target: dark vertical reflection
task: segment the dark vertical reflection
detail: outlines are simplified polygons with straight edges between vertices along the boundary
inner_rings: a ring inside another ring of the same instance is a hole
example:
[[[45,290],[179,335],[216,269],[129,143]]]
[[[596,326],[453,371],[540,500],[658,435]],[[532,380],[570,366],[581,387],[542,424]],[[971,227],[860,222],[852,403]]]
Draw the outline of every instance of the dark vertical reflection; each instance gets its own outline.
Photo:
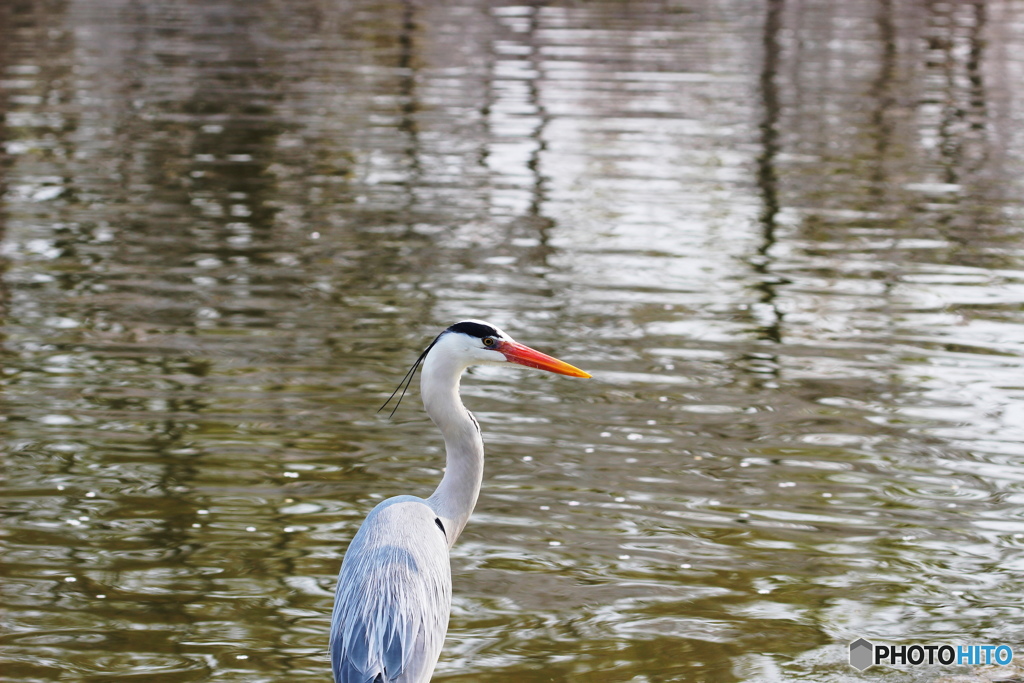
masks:
[[[892,0],[878,0],[878,6],[875,17],[881,50],[878,66],[878,75],[871,85],[870,98],[874,104],[871,116],[871,121],[875,146],[874,151],[874,171],[872,175],[869,191],[876,201],[885,201],[888,187],[887,159],[895,130],[890,120],[892,110],[896,103],[893,90],[897,66],[896,30],[894,21]]]
[[[546,132],[552,118],[544,102],[546,71],[538,35],[546,2],[538,2],[532,6],[527,29],[523,41],[528,50],[527,58],[534,74],[527,83],[528,100],[532,114],[536,119],[536,124],[530,131],[528,139],[534,144],[526,165],[533,178],[530,190],[530,201],[525,223],[531,237],[537,240],[538,246],[532,249],[529,258],[531,263],[547,268],[549,256],[553,253],[549,243],[551,232],[556,223],[544,214],[548,182],[542,163],[548,149]]]
[[[977,130],[985,130],[988,114],[986,90],[983,78],[983,68],[985,61],[985,53],[986,41],[985,32],[988,27],[986,3],[981,1],[969,4],[974,13],[969,32],[969,54],[967,62],[967,74],[970,85],[969,102],[970,109],[978,115],[970,120],[971,127]]]
[[[6,198],[8,190],[8,175],[14,160],[7,152],[7,144],[10,139],[6,114],[10,109],[9,94],[7,88],[0,88],[0,244],[4,241],[7,231],[8,218]],[[12,3],[2,2],[0,6],[0,79],[9,78],[9,69],[13,62],[10,51],[13,40],[13,16]],[[7,284],[8,259],[0,254],[0,369],[5,366],[9,350],[7,342],[7,325],[9,306],[9,292]],[[0,437],[6,438],[8,434],[7,421],[9,413],[6,392],[4,391],[5,377],[0,376]],[[0,443],[0,453],[4,450]]]
[[[415,221],[414,214],[417,203],[416,199],[417,191],[423,176],[420,155],[419,125],[416,119],[420,109],[418,99],[417,76],[417,48],[416,37],[417,27],[416,14],[417,8],[414,0],[402,0],[402,13],[398,33],[398,90],[401,99],[399,129],[406,138],[405,156],[408,167],[405,171],[405,178],[402,183],[406,196],[405,208],[407,225],[410,230]]]
[[[963,139],[958,133],[965,114],[958,93],[955,13],[959,9],[955,4],[928,2],[930,26],[932,59],[936,62],[937,69],[941,69],[943,89],[939,94],[941,112],[938,126],[939,148],[944,182],[955,184],[960,181],[963,145]]]
[[[778,85],[776,81],[780,67],[780,51],[779,36],[783,20],[784,0],[769,0],[762,33],[762,66],[758,81],[763,115],[759,124],[761,150],[757,158],[757,182],[762,203],[759,219],[763,237],[756,258],[751,261],[757,276],[756,288],[761,292],[760,303],[772,319],[758,326],[758,338],[781,343],[783,315],[776,304],[777,277],[771,272],[771,250],[776,242],[777,219],[779,212],[779,192],[776,162],[779,151],[779,122],[781,110]]]
[[[898,74],[898,38],[895,11],[892,0],[879,0],[875,13],[875,22],[878,32],[879,53],[877,75],[870,85],[869,96],[874,105],[871,111],[868,132],[874,144],[869,164],[867,194],[874,205],[880,207],[890,205],[894,200],[892,196],[895,192],[888,164],[896,162],[891,157],[897,154],[897,133],[895,117],[900,103],[896,93]],[[894,275],[885,278],[884,291],[889,294],[897,279]]]
[[[8,216],[4,199],[7,193],[7,176],[13,161],[5,149],[9,138],[6,113],[10,111],[9,92],[7,88],[0,88],[0,243],[6,234]],[[3,2],[0,6],[0,78],[8,78],[11,61],[10,48],[13,41],[13,3]],[[0,355],[6,347],[3,323],[6,319],[8,299],[5,274],[7,261],[0,255]]]
[[[779,119],[780,113],[779,90],[776,81],[780,64],[780,47],[778,38],[782,23],[784,0],[769,0],[763,26],[762,43],[762,66],[758,81],[762,108],[762,118],[759,124],[761,150],[757,158],[757,179],[763,205],[760,216],[764,239],[758,250],[763,256],[775,242],[776,219],[779,211],[778,180],[775,164],[779,149]]]
[[[969,25],[966,38],[968,47],[965,63],[966,83],[965,107],[966,111],[966,133],[976,149],[969,151],[966,163],[967,172],[974,176],[989,163],[991,156],[991,143],[988,137],[989,109],[987,103],[988,97],[984,76],[983,67],[985,60],[987,21],[986,3],[982,1],[968,3],[967,9]]]
[[[932,2],[926,6],[923,75],[929,78],[923,104],[935,112],[924,119],[923,134],[935,136],[934,150],[930,155],[936,180],[949,185],[947,196],[937,203],[932,197],[927,198],[931,223],[951,245],[950,258],[964,265],[989,263],[998,258],[997,253],[982,247],[981,235],[999,239],[1006,229],[1006,215],[993,208],[993,202],[1012,196],[1012,178],[1003,176],[1004,169],[993,163],[995,141],[990,138],[988,94],[984,75],[987,11],[985,2],[949,3]]]
[[[987,156],[984,134],[987,111],[985,87],[981,66],[984,59],[986,20],[985,2],[945,3],[934,2],[928,4],[928,66],[939,72],[941,89],[932,93],[940,108],[938,127],[939,149],[944,182],[957,184],[975,172],[985,163]]]
[[[546,3],[540,2],[533,6],[529,18],[529,25],[524,40],[529,50],[528,59],[535,73],[528,83],[529,102],[537,120],[537,125],[531,130],[529,138],[534,144],[527,166],[533,176],[532,195],[528,214],[533,217],[540,218],[545,200],[546,190],[545,186],[546,180],[540,161],[547,150],[545,131],[551,119],[542,97],[545,76],[544,61],[539,49],[537,35],[542,10]]]

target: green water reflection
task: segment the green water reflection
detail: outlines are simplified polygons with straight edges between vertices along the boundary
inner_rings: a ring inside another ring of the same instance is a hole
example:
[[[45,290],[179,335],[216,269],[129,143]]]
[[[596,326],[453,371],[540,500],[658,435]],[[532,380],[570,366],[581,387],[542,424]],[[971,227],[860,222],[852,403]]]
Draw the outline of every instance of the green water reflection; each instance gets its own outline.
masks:
[[[595,381],[574,383],[530,373],[481,370],[465,380],[464,395],[484,428],[489,458],[481,504],[453,555],[455,606],[437,681],[856,681],[845,657],[850,640],[1003,642],[1019,648],[1024,560],[1024,269],[1022,263],[1021,21],[1016,3],[770,2],[456,2],[39,2],[0,4],[0,354],[0,592],[0,671],[15,681],[327,680],[327,630],[335,576],[346,544],[374,502],[397,493],[428,494],[440,475],[441,446],[415,399],[388,422],[373,414],[426,342],[453,319],[487,317],[523,341],[595,373]],[[930,680],[942,671],[871,671],[873,679]]]

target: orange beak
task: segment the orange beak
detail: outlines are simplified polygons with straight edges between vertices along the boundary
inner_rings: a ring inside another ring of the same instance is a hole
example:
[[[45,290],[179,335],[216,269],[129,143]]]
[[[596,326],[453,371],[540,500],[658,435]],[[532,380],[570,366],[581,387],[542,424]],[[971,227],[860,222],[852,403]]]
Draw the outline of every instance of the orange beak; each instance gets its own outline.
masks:
[[[506,341],[500,343],[496,350],[502,353],[508,361],[522,365],[564,375],[585,378],[591,378],[590,374],[562,361],[516,342]]]

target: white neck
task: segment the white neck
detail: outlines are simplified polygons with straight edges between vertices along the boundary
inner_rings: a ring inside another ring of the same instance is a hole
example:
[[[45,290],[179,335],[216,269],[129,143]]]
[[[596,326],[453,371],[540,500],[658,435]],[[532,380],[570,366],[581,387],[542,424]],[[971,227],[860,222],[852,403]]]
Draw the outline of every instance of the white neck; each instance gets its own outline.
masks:
[[[477,424],[461,401],[459,394],[460,378],[466,366],[438,345],[424,359],[421,381],[421,394],[426,410],[443,435],[446,448],[446,469],[440,484],[426,502],[442,520],[450,549],[463,530],[475,506],[482,485],[484,452],[482,438]]]

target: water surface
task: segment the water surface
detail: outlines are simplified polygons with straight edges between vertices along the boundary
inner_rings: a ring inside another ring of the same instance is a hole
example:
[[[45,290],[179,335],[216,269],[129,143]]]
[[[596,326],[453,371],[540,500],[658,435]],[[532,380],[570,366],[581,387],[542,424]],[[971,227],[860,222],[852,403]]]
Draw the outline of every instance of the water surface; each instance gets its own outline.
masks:
[[[436,331],[464,316],[490,319],[524,342],[593,372],[591,381],[500,369],[474,371],[462,391],[485,431],[488,470],[478,509],[453,554],[455,606],[436,681],[859,681],[845,661],[849,641],[1008,643],[1024,653],[1024,463],[1024,161],[1021,3],[749,2],[322,2],[42,1],[0,7],[0,224],[1,670],[15,681],[325,681],[332,587],[344,548],[368,509],[390,494],[429,494],[442,472],[441,443],[412,393],[391,422],[373,413]],[[943,672],[870,669],[870,680],[928,680]]]

